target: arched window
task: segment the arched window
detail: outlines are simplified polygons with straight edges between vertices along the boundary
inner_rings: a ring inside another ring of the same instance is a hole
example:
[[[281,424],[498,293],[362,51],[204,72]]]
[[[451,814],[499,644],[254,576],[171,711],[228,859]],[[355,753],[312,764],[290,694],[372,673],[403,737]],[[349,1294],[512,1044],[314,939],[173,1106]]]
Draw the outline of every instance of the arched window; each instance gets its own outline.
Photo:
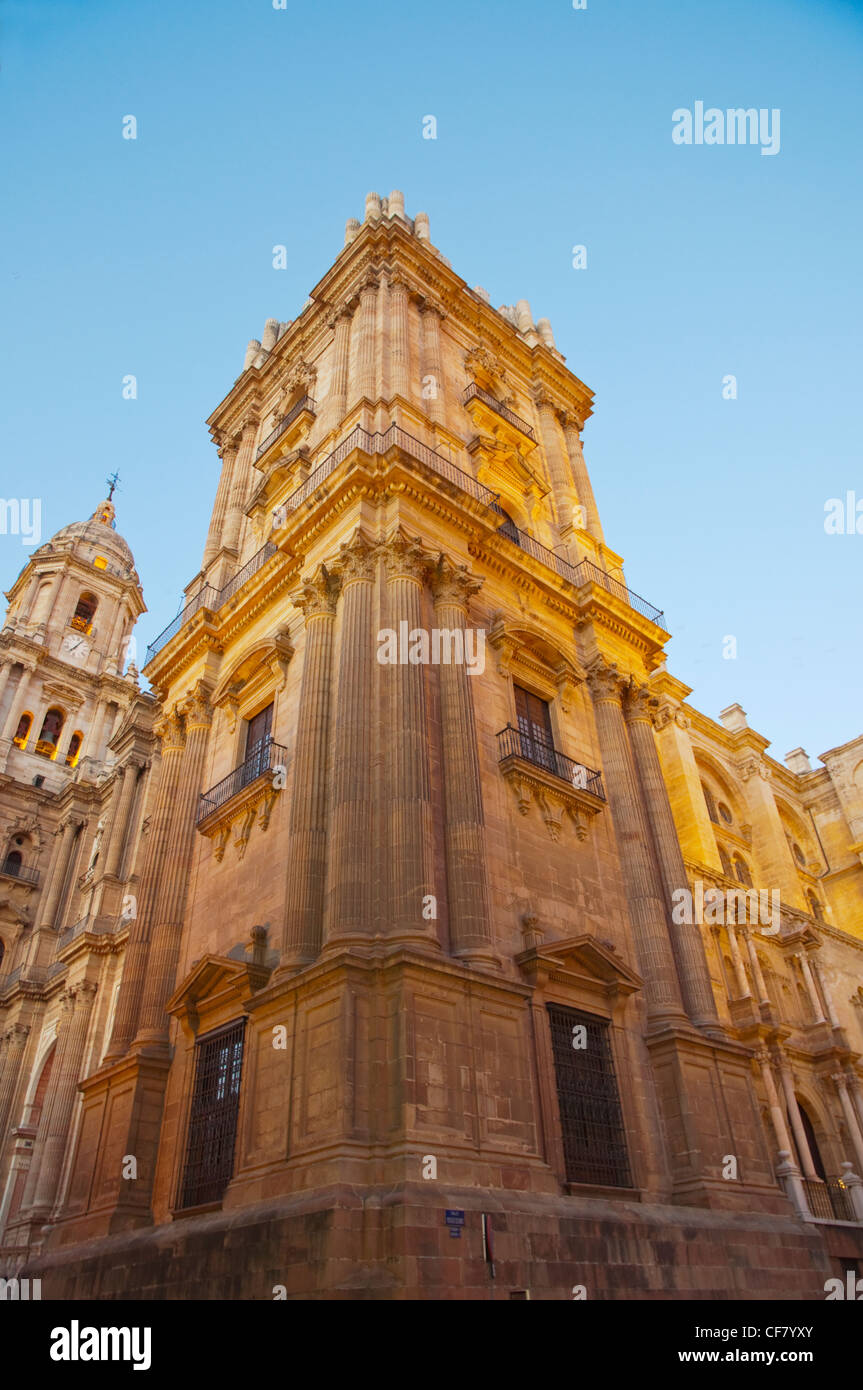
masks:
[[[824,923],[825,919],[822,905],[817,895],[813,890],[809,890],[807,896],[812,913],[818,923]]]
[[[719,845],[719,854],[722,866],[723,873],[730,878],[734,877],[733,869],[730,857],[723,847]]]
[[[821,1179],[826,1181],[826,1171],[817,1140],[813,1123],[803,1104],[798,1100],[798,1108],[803,1128],[816,1172]],[[796,1147],[796,1140],[793,1134],[793,1127],[789,1126]]]
[[[24,712],[21,716],[19,722],[13,741],[17,747],[23,751],[26,747],[33,721],[33,715],[29,712]]]
[[[22,853],[18,850],[12,850],[7,855],[3,865],[3,872],[11,875],[18,876],[22,865]]]
[[[53,707],[46,712],[39,738],[36,745],[35,751],[39,754],[53,759],[56,755],[58,742],[65,720],[65,714],[59,708]]]
[[[83,592],[80,596],[73,616],[70,621],[70,625],[83,632],[89,634],[92,627],[92,621],[98,606],[98,598],[90,592]]]
[[[77,764],[83,739],[83,734],[79,731],[75,731],[70,740],[65,759],[66,765],[74,768]]]
[[[5,945],[1,937],[0,940],[0,968],[2,968],[2,964],[5,953]]]
[[[702,789],[710,820],[714,823],[718,823],[719,818],[715,800],[712,791],[706,784],[702,782]]]
[[[806,864],[805,856],[799,844],[795,841],[793,841],[791,846],[794,857],[798,865],[805,868]]]
[[[726,824],[731,825],[733,822],[733,816],[729,807],[723,802],[719,802],[717,807],[719,816]]]
[[[734,858],[734,869],[737,880],[746,887],[752,887],[752,878],[750,870],[744,859],[739,855]]]

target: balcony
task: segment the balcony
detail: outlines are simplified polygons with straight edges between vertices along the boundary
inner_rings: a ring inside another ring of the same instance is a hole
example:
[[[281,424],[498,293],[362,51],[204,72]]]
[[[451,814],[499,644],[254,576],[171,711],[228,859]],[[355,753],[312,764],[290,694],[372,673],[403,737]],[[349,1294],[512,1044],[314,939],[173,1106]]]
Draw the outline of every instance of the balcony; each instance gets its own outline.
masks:
[[[277,551],[277,546],[268,541],[220,591],[209,585],[204,586],[147,649],[144,663],[145,667],[197,612],[206,607],[216,613]]]
[[[821,1181],[801,1178],[810,1212],[817,1220],[853,1222],[857,1219],[852,1206],[850,1194],[840,1178],[831,1178]]]
[[[508,724],[498,735],[498,758],[502,773],[514,791],[520,814],[527,815],[534,801],[539,808],[552,839],[557,841],[560,836],[564,815],[568,815],[575,824],[578,840],[585,840],[589,823],[605,804],[606,800],[601,774],[562,753],[550,744],[544,743]]]
[[[19,880],[32,885],[38,884],[40,875],[37,869],[25,866],[13,860],[7,858],[0,866],[0,875]]]
[[[285,782],[274,785],[273,773],[286,767],[288,750],[267,737],[259,743],[242,763],[218,783],[200,796],[196,818],[197,830],[215,842],[214,854],[217,862],[221,862],[234,826],[234,842],[238,855],[242,858],[256,819],[261,830],[267,830],[275,799]]]
[[[477,401],[487,407],[508,424],[528,439],[535,445],[537,441],[533,428],[489,393],[475,383],[471,383],[464,392],[462,396],[462,402],[466,407],[473,401]]]
[[[308,395],[304,395],[291,409],[278,425],[267,437],[257,449],[255,459],[256,465],[272,447],[299,418],[304,413],[308,413],[310,419],[315,417],[316,411],[316,402]]]

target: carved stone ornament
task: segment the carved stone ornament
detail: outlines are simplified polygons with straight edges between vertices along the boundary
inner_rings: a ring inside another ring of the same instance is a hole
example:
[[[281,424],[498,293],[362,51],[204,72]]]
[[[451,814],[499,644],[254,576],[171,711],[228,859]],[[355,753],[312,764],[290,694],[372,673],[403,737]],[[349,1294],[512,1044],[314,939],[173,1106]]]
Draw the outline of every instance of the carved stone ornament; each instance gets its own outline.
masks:
[[[185,717],[187,732],[196,727],[210,727],[213,715],[213,709],[210,701],[211,689],[202,681],[198,681],[194,687],[187,693],[180,706],[181,711]]]
[[[343,586],[356,580],[369,581],[374,580],[375,564],[374,546],[367,539],[361,530],[357,530],[348,542],[341,545],[336,567],[341,579]]]
[[[470,598],[482,588],[484,581],[473,576],[465,564],[455,565],[448,557],[441,553],[431,574],[430,585],[436,604],[457,606],[467,611]]]
[[[479,376],[484,376],[489,379],[494,388],[494,393],[499,401],[504,404],[508,404],[514,399],[508,385],[507,374],[500,360],[484,346],[479,345],[471,349],[465,354],[464,363],[468,375],[473,381]]]
[[[621,673],[616,663],[608,663],[599,657],[587,670],[586,678],[593,700],[606,700],[620,702],[625,686],[625,678]]]
[[[379,544],[378,551],[384,558],[388,579],[407,577],[423,584],[431,565],[430,555],[423,549],[420,538],[412,538],[400,529],[396,533]]]
[[[341,579],[336,573],[330,572],[323,563],[315,577],[305,579],[298,590],[291,595],[292,603],[302,611],[307,621],[316,616],[326,616],[335,614],[341,586]]]
[[[162,752],[182,750],[185,744],[185,729],[179,706],[175,705],[170,711],[165,711],[154,725],[154,731],[161,740]]]

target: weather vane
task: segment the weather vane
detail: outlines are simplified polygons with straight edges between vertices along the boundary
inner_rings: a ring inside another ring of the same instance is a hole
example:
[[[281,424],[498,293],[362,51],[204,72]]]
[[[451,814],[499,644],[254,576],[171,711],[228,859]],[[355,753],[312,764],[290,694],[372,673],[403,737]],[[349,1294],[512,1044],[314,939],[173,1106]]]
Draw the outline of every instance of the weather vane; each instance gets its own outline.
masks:
[[[116,471],[106,479],[106,481],[109,487],[108,499],[111,500],[119,482],[119,475]]]

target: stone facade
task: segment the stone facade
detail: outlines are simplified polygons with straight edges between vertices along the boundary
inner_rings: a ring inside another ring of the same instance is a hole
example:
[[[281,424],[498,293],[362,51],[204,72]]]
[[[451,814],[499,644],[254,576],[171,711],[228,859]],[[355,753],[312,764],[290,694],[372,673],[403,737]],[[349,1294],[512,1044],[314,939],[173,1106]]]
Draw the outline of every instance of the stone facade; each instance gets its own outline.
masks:
[[[823,1297],[824,1280],[863,1257],[863,864],[863,737],[826,754],[815,771],[800,748],[778,764],[737,705],[709,720],[664,665],[664,615],[629,589],[621,557],[607,547],[580,440],[593,400],[526,303],[494,311],[484,291],[467,287],[396,195],[368,198],[364,223],[348,222],[344,249],[293,324],[271,320],[209,424],[222,463],[204,554],[182,614],[147,652],[152,699],[131,690],[99,776],[42,792],[48,825],[62,827],[34,927],[43,979],[15,973],[29,929],[17,924],[0,1000],[6,1037],[3,1254],[57,1297],[488,1297],[493,1262],[497,1296],[587,1297]],[[63,824],[85,797],[91,880],[74,879]],[[37,1124],[31,1115],[55,1019],[58,1041]],[[95,925],[69,932],[86,892],[99,881]],[[20,578],[1,641],[18,658]],[[24,805],[31,793],[19,771],[1,792]],[[449,1209],[466,1213],[458,1241],[444,1222]]]

